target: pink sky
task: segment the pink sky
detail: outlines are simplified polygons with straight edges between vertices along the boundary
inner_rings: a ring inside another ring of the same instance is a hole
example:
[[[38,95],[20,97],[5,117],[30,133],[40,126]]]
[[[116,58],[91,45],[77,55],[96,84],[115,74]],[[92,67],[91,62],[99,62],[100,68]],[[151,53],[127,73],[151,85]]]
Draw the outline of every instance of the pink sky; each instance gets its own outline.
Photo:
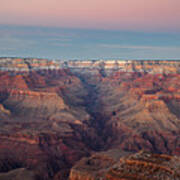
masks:
[[[0,0],[0,24],[9,24],[32,25],[54,26],[65,27],[85,28],[108,29],[133,30],[144,31],[148,30],[153,31],[180,31],[180,0]]]

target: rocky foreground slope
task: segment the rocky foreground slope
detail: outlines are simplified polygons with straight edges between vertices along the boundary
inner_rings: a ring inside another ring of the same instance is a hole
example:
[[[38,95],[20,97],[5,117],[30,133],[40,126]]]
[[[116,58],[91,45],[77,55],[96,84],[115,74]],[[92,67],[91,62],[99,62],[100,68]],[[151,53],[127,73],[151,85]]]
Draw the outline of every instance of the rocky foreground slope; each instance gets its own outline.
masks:
[[[151,154],[143,151],[133,154],[125,152],[121,152],[119,149],[115,149],[105,152],[97,153],[88,158],[84,158],[81,160],[72,168],[69,179],[72,180],[94,180],[98,179],[111,180],[169,180],[180,180],[180,158],[162,154]]]
[[[162,153],[172,155],[180,155],[180,61],[105,61],[101,60],[93,61],[53,61],[42,59],[29,59],[1,58],[0,61],[0,170],[0,177],[13,173],[28,174],[29,179],[49,180],[67,179],[71,168],[77,162],[83,157],[88,157],[98,151],[104,151],[117,148],[121,151],[130,152],[137,152],[142,149],[152,153]],[[106,176],[110,179],[116,179],[109,174]],[[123,172],[126,172],[127,166],[123,165]],[[132,167],[138,168],[138,162]],[[112,166],[108,160],[107,166]],[[70,174],[72,179],[73,168]],[[160,172],[165,172],[161,168]]]

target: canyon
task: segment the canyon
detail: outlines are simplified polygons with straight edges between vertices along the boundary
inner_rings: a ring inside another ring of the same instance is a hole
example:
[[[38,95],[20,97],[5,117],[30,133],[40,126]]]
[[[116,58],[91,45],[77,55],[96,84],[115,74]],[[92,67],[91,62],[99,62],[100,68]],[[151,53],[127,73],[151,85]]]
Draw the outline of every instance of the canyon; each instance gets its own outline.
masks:
[[[53,60],[30,58],[0,58],[0,180],[16,178],[16,180],[24,179],[37,180],[94,180],[98,179],[117,180],[127,180],[172,179],[176,180],[180,179],[180,109],[180,61],[170,60],[75,60],[68,61],[60,60]]]

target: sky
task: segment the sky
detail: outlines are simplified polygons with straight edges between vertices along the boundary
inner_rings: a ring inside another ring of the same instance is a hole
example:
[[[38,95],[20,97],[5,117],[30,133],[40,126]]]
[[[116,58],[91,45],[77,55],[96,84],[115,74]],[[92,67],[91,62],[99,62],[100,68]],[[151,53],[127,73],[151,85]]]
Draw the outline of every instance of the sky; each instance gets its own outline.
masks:
[[[109,58],[140,59],[180,59],[180,0],[27,0],[0,0],[0,56],[41,57],[60,59],[85,59],[89,58],[94,59]]]

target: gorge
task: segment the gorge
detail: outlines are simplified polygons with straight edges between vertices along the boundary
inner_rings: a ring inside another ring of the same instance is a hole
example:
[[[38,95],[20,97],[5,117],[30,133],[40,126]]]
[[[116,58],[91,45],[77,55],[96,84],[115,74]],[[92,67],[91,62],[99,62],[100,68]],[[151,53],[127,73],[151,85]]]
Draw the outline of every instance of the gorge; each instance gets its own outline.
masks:
[[[5,178],[10,180],[16,176],[16,180],[26,179],[29,180],[61,180],[65,179],[74,180],[96,180],[94,179],[121,180],[139,180],[172,179],[176,180],[180,179],[180,91],[180,61],[170,60],[89,60],[83,61],[77,60],[71,61],[39,59],[31,58],[0,58],[0,176],[0,180]]]

